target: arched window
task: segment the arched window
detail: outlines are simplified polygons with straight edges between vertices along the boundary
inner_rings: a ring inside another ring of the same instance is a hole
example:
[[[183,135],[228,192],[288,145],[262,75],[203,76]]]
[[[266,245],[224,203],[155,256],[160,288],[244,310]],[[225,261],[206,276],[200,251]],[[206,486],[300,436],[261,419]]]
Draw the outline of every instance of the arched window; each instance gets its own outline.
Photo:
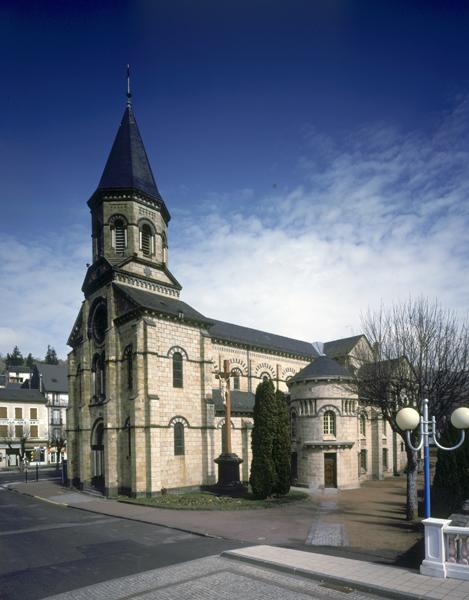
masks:
[[[231,373],[233,390],[240,390],[240,381],[241,373],[240,369],[236,368],[231,371]]]
[[[297,433],[297,415],[296,413],[293,409],[290,413],[290,429],[291,439],[296,439]]]
[[[94,356],[92,366],[92,380],[93,398],[95,402],[100,402],[104,400],[106,393],[105,366],[105,356],[103,352],[101,355],[97,354]]]
[[[324,435],[336,435],[336,416],[334,412],[329,410],[324,413],[323,420],[323,431]]]
[[[175,352],[172,359],[173,361],[173,387],[178,388],[183,388],[183,358],[181,352]]]
[[[124,351],[124,357],[125,373],[126,385],[129,390],[133,389],[133,360],[132,345],[128,345]]]
[[[162,249],[163,255],[162,253],[163,263],[167,265],[168,259],[168,244],[166,236],[164,232],[162,235]]]
[[[140,248],[144,255],[150,256],[150,255],[154,254],[154,238],[152,229],[149,224],[145,223],[141,226],[140,233]]]
[[[360,415],[359,422],[360,434],[362,437],[366,437],[366,418],[364,414]]]
[[[184,440],[184,426],[182,422],[178,422],[174,424],[174,456],[180,455],[185,455]]]
[[[126,225],[123,219],[116,219],[111,226],[112,244],[117,254],[123,255],[127,246],[127,230]]]
[[[271,375],[267,372],[263,372],[262,374],[261,372],[260,379],[263,381],[267,381],[271,380]]]

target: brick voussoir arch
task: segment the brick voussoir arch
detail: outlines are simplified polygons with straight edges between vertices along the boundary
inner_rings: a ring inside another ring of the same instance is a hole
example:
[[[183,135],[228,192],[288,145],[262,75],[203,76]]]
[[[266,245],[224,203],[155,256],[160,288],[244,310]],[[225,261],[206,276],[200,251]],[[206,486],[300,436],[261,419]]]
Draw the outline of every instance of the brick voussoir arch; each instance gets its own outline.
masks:
[[[170,358],[176,353],[178,353],[182,355],[184,359],[189,360],[188,354],[187,353],[185,349],[179,346],[173,346],[168,350],[167,355],[167,357]]]
[[[330,411],[334,412],[337,416],[342,416],[341,410],[336,406],[332,404],[327,404],[318,409],[317,414],[318,416],[322,416],[325,412]]]

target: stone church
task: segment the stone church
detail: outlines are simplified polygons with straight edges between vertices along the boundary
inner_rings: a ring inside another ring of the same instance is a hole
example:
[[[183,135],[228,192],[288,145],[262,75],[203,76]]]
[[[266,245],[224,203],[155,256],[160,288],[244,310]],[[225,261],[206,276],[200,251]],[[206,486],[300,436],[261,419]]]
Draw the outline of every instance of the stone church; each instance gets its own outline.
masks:
[[[85,297],[69,338],[69,406],[67,419],[69,475],[72,484],[82,488],[94,487],[110,497],[120,494],[137,496],[216,483],[216,460],[222,450],[224,407],[216,372],[229,359],[232,406],[231,427],[234,452],[242,459],[241,480],[248,481],[251,458],[251,436],[254,395],[258,383],[267,377],[288,394],[292,443],[292,479],[298,484],[314,488],[334,487],[341,488],[359,487],[361,479],[390,477],[401,469],[404,450],[380,415],[361,405],[350,384],[354,351],[367,341],[362,335],[326,343],[321,351],[311,343],[208,318],[180,299],[181,285],[170,270],[168,232],[170,213],[157,187],[128,96],[128,102],[99,184],[88,202],[91,213],[92,239],[92,262],[87,271],[82,289]]]

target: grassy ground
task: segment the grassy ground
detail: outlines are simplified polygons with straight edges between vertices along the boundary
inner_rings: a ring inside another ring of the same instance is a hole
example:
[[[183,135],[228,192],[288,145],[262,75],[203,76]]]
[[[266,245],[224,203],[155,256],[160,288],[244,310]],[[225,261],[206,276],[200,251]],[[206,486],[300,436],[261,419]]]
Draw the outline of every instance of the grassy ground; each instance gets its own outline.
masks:
[[[251,492],[242,497],[218,496],[209,492],[196,492],[176,494],[170,494],[160,495],[148,498],[141,498],[131,499],[126,497],[119,498],[120,501],[134,503],[139,505],[150,506],[159,508],[191,510],[231,510],[258,509],[269,508],[300,501],[307,500],[309,496],[305,493],[296,491],[290,491],[289,495],[278,498],[271,498],[264,500],[255,499]]]

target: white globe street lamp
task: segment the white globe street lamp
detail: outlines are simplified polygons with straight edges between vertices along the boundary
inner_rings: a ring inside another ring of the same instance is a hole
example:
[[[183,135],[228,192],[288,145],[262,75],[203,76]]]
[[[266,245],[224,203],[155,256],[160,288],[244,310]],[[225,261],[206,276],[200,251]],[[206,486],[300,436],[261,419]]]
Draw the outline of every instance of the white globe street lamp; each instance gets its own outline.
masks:
[[[469,429],[469,408],[465,407],[461,407],[454,410],[451,416],[451,422],[456,428],[461,430],[459,442],[454,447],[445,447],[440,444],[437,438],[436,420],[434,416],[429,419],[428,408],[429,399],[423,399],[423,413],[421,416],[414,408],[408,407],[399,410],[396,416],[396,422],[400,429],[406,431],[407,445],[417,453],[423,446],[424,450],[424,496],[425,518],[430,518],[430,464],[429,445],[431,441],[442,450],[449,451],[455,450],[461,446],[465,439],[465,429]],[[420,440],[417,446],[414,446],[411,441],[411,432],[416,429],[420,424]]]

